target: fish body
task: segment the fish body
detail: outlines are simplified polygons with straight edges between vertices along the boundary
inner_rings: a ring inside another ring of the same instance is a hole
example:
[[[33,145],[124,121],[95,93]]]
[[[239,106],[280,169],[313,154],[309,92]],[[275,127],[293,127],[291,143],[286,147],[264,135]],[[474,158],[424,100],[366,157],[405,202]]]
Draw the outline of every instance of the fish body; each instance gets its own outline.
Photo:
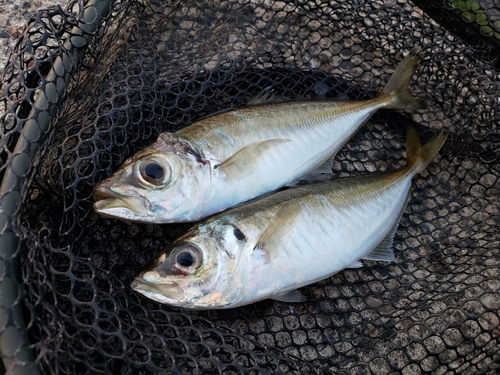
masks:
[[[289,302],[299,302],[305,299],[296,289],[328,277],[346,268],[363,266],[358,260],[364,259],[388,261],[395,260],[391,249],[392,239],[407,202],[413,176],[424,169],[437,153],[445,140],[448,133],[444,132],[422,147],[415,130],[408,130],[407,147],[408,162],[406,167],[394,172],[386,172],[345,178],[289,189],[218,215],[198,225],[171,245],[150,265],[149,270],[142,273],[131,283],[133,289],[151,299],[167,304],[190,309],[211,309],[236,307],[269,298]]]
[[[364,101],[308,101],[255,105],[206,118],[174,133],[162,133],[156,143],[127,160],[116,173],[99,184],[94,193],[94,209],[101,215],[130,221],[160,223],[195,221],[272,192],[300,178],[329,160],[379,108],[420,108],[421,102],[410,94],[408,85],[420,59],[411,53],[402,61],[378,98]]]

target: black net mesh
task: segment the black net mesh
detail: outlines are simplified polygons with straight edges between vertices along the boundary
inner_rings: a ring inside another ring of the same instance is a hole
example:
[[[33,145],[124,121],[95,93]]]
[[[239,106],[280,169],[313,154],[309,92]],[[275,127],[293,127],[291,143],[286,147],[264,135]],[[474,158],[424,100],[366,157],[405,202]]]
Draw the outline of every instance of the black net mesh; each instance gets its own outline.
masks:
[[[500,367],[500,132],[500,78],[497,39],[474,18],[459,38],[407,1],[170,1],[114,1],[100,0],[86,9],[82,1],[72,1],[67,8],[41,12],[31,19],[4,72],[2,87],[0,223],[0,349],[9,374],[35,370],[53,374],[109,373],[124,374],[172,373],[237,374],[283,373],[394,374],[495,374]],[[416,74],[411,88],[429,107],[417,112],[379,111],[336,157],[333,173],[335,177],[391,169],[404,165],[403,124],[413,122],[425,140],[444,126],[452,129],[444,149],[426,171],[414,179],[411,198],[395,238],[395,263],[367,262],[362,269],[350,269],[301,290],[309,300],[300,304],[265,301],[242,308],[203,312],[184,312],[141,298],[128,287],[133,277],[160,249],[191,226],[129,224],[99,217],[91,210],[93,187],[134,153],[153,142],[160,132],[178,129],[207,114],[244,105],[264,91],[288,98],[367,98],[376,95],[407,51],[418,46],[425,57]],[[463,1],[435,3],[436,15],[447,13],[447,23],[463,25]],[[485,0],[481,4],[494,27],[499,6]]]

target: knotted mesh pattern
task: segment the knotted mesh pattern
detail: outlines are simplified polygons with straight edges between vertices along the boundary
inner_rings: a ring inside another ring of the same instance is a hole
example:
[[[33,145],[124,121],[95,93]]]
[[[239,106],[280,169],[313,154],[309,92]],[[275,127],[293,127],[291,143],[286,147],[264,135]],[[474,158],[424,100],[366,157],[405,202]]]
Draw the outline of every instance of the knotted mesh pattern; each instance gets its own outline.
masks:
[[[500,270],[499,229],[500,219],[499,106],[500,74],[489,52],[460,40],[408,1],[321,2],[239,1],[199,1],[164,2],[114,1],[104,13],[101,1],[89,7],[102,16],[95,31],[85,27],[98,19],[87,16],[82,1],[71,2],[67,8],[43,12],[34,17],[5,70],[2,88],[2,140],[0,238],[15,245],[13,253],[4,253],[0,281],[8,287],[18,271],[19,288],[12,282],[12,301],[2,300],[0,340],[8,338],[12,327],[25,333],[24,340],[1,352],[11,372],[31,361],[40,372],[53,374],[114,373],[183,373],[258,374],[262,373],[415,374],[495,374],[500,365]],[[175,131],[206,115],[241,106],[264,93],[286,99],[364,99],[376,96],[405,54],[416,46],[424,58],[413,79],[412,91],[428,105],[420,112],[379,111],[336,157],[331,177],[395,169],[404,165],[404,124],[413,123],[425,141],[441,128],[452,128],[448,142],[433,163],[413,181],[412,195],[394,240],[395,263],[366,262],[364,268],[347,270],[301,290],[309,300],[300,304],[265,301],[241,308],[220,311],[184,312],[141,298],[129,288],[130,281],[157,252],[189,228],[191,224],[169,225],[132,224],[98,217],[91,209],[93,187],[132,155],[153,142],[162,131]],[[27,329],[12,314],[21,309]],[[39,130],[27,133],[29,120]],[[482,41],[488,36],[478,31],[474,38]]]

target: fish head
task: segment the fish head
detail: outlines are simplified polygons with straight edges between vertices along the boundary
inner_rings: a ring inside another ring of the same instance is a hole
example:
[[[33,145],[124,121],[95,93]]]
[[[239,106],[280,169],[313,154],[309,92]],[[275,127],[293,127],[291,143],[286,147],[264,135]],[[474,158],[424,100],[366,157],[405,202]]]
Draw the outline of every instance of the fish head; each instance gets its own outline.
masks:
[[[216,309],[234,307],[241,293],[244,275],[238,273],[238,265],[243,249],[247,245],[240,239],[234,237],[234,227],[230,225],[218,225],[213,223],[203,224],[195,228],[186,235],[177,240],[160,253],[150,265],[133,280],[131,287],[137,292],[155,301],[177,307],[189,309]]]
[[[93,196],[95,201],[94,206],[95,211],[102,216],[121,219],[129,221],[149,223],[164,223],[190,221],[196,220],[205,205],[211,191],[209,163],[191,153],[176,149],[162,147],[163,143],[157,142],[153,146],[138,153],[123,163],[121,167],[112,175],[103,181],[95,188]]]

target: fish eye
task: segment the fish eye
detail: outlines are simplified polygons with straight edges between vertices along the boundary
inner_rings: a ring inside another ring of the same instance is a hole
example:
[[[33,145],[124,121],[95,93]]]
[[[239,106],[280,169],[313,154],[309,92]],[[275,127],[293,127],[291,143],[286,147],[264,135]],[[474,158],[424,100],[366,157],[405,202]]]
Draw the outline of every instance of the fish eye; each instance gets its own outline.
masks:
[[[170,179],[170,167],[166,162],[158,160],[155,158],[146,158],[141,161],[139,168],[140,176],[147,184],[160,187],[168,183]]]
[[[184,267],[188,267],[192,266],[195,262],[195,260],[193,256],[190,252],[186,251],[184,251],[179,253],[178,252],[176,259],[177,264],[178,264]]]
[[[155,181],[160,180],[163,178],[164,174],[163,168],[158,164],[154,162],[150,162],[146,164],[145,164],[144,168],[143,168],[145,176],[146,176],[150,179]]]
[[[183,244],[177,247],[174,251],[171,256],[172,262],[172,267],[183,273],[193,273],[201,267],[202,263],[202,252],[198,247],[193,244]]]
[[[234,228],[233,234],[237,240],[242,241],[246,239],[245,235],[242,233],[240,229],[236,228]]]

